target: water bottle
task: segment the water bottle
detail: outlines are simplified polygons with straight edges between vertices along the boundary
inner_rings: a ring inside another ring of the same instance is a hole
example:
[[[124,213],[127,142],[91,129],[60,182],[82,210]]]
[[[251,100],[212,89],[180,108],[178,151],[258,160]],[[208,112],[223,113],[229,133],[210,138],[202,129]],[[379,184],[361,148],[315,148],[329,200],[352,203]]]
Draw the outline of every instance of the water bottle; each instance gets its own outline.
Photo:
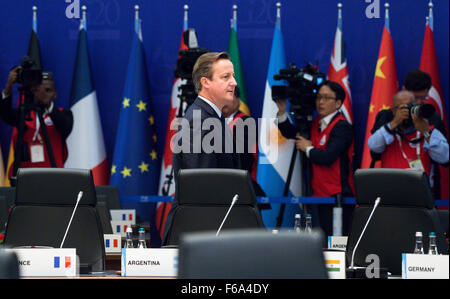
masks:
[[[147,248],[146,243],[145,236],[145,232],[144,228],[140,228],[139,231],[139,237],[138,246],[136,247],[141,248]]]
[[[436,243],[436,236],[435,232],[430,232],[429,237],[429,245],[428,254],[431,255],[438,255],[438,253]]]
[[[298,233],[301,232],[301,215],[299,214],[295,214],[294,230]]]
[[[305,232],[310,233],[312,232],[312,218],[311,214],[307,214],[305,218]]]
[[[414,254],[424,254],[423,245],[422,236],[423,238],[422,232],[416,232],[415,239],[415,245]]]
[[[130,227],[128,227],[126,231],[126,239],[125,248],[134,248],[132,238],[132,228]]]

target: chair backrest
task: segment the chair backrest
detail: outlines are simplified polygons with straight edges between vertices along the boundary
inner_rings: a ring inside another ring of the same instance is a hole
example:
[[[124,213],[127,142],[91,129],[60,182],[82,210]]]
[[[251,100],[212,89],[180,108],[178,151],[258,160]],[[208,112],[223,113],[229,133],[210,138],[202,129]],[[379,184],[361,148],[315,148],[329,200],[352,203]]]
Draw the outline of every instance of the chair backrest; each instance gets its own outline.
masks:
[[[97,197],[97,201],[105,201],[107,205],[108,209],[122,209],[121,205],[119,192],[117,186],[111,185],[105,185],[103,186],[95,186],[96,193]]]
[[[265,228],[263,224],[250,177],[247,171],[243,170],[229,169],[184,169],[179,172],[175,196],[178,203],[172,218],[168,231],[165,245],[177,245],[181,235],[188,232],[209,231],[217,231],[221,224],[231,204],[233,197],[238,194],[239,198],[230,212],[227,219],[222,228],[222,232],[229,229],[256,228]]]
[[[4,244],[8,247],[29,246],[48,246],[59,248],[73,211],[79,191],[83,191],[83,196],[75,213],[64,243],[63,248],[76,248],[81,266],[85,265],[90,266],[93,271],[100,271],[105,269],[105,254],[102,225],[96,210],[96,196],[91,170],[51,168],[30,168],[28,169],[19,169],[17,176],[16,195],[15,205],[9,216],[5,234]]]
[[[19,266],[17,257],[15,253],[11,251],[7,251],[0,249],[0,279],[18,279],[19,277]]]
[[[184,279],[312,279],[324,279],[328,278],[322,247],[323,241],[323,233],[319,231],[314,231],[310,234],[305,233],[281,232],[277,234],[259,230],[227,231],[217,237],[212,233],[194,233],[186,234],[182,237],[179,249],[178,277]]]
[[[11,207],[13,206],[15,197],[15,187],[0,187],[0,231],[4,231],[5,227],[9,212],[8,212]]]
[[[97,212],[99,216],[102,225],[103,233],[106,234],[113,234],[113,232],[111,224],[111,215],[106,201],[98,201],[96,207]]]
[[[436,233],[438,250],[442,253],[447,251],[437,211],[434,207],[434,202],[426,174],[414,171],[401,169],[360,169],[355,172],[355,192],[357,205],[353,213],[353,217],[347,245],[347,263],[351,262],[352,253],[371,212],[376,198],[380,197],[381,201],[370,222],[356,250],[354,261],[355,266],[364,266],[368,264],[365,260],[369,254],[377,254],[380,260],[380,267],[385,268],[394,275],[401,275],[401,253],[413,253],[415,245],[415,232],[420,231],[426,236],[432,231]],[[428,238],[424,237],[424,249],[428,250]]]

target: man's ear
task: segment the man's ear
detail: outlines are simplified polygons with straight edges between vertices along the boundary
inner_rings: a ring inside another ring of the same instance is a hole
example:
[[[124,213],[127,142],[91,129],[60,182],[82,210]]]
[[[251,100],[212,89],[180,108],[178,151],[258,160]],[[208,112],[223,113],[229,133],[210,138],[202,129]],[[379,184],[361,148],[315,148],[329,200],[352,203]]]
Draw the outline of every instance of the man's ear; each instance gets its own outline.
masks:
[[[204,77],[201,77],[200,81],[202,86],[203,87],[208,88],[209,86],[209,82],[208,78]]]
[[[343,101],[339,99],[340,100],[336,100],[337,110],[338,110],[342,107]]]

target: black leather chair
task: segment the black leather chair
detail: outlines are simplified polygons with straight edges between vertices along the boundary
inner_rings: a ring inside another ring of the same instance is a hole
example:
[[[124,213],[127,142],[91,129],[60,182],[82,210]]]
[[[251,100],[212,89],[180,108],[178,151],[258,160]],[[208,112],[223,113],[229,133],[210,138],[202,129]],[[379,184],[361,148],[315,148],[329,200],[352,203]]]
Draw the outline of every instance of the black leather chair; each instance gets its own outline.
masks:
[[[100,186],[95,186],[96,193],[98,202],[102,201],[106,202],[108,209],[122,209],[121,205],[119,192],[117,186],[111,185],[104,185]]]
[[[322,247],[324,237],[322,231],[314,231],[310,234],[306,233],[282,232],[275,234],[266,231],[256,230],[243,230],[234,232],[228,231],[216,237],[214,233],[194,233],[186,234],[182,237],[179,249],[178,278],[187,279],[322,279],[328,279]]]
[[[17,257],[15,253],[11,251],[7,251],[0,249],[0,279],[18,279],[19,277],[19,266]]]
[[[113,232],[111,224],[111,218],[110,209],[109,209],[106,201],[97,201],[96,207],[97,213],[99,216],[102,225],[102,229],[104,234],[113,234]]]
[[[347,263],[351,264],[351,258],[354,248],[372,210],[376,198],[380,197],[381,201],[370,222],[355,252],[354,266],[367,266],[365,259],[368,254],[378,254],[381,268],[386,268],[394,275],[401,275],[402,253],[413,253],[415,245],[415,232],[420,231],[424,234],[424,248],[426,253],[428,249],[428,234],[432,231],[436,233],[439,253],[447,253],[447,247],[443,235],[442,226],[437,211],[434,206],[434,202],[427,174],[419,172],[401,169],[360,169],[355,172],[355,189],[357,205],[354,212],[346,250]]]
[[[185,233],[189,232],[210,231],[216,232],[219,228],[231,204],[233,197],[238,194],[239,198],[230,212],[227,219],[222,228],[222,232],[231,229],[254,228],[264,228],[260,212],[257,206],[256,198],[249,174],[246,170],[226,169],[184,169],[179,172],[175,195],[178,204],[174,210],[173,217],[168,218],[168,228],[164,246],[171,245],[178,245],[180,236]]]
[[[11,207],[13,206],[15,197],[15,187],[0,187],[0,232],[4,230],[7,220],[9,212],[8,212]]]
[[[64,243],[63,248],[75,248],[80,261],[80,272],[84,269],[92,269],[92,271],[102,271],[105,267],[105,252],[102,226],[96,210],[96,196],[91,170],[46,168],[30,168],[28,169],[19,169],[17,176],[16,195],[15,205],[10,214],[6,229],[4,243],[6,247],[31,246],[47,246],[59,248],[75,206],[79,191],[83,191],[83,196],[75,213]]]

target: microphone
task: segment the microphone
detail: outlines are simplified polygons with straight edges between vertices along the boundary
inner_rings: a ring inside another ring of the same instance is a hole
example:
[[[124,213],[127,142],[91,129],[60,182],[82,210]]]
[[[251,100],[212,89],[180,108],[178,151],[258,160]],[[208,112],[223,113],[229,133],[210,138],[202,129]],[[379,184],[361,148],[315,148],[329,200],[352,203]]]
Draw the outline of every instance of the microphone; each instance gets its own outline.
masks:
[[[354,274],[350,276],[355,276],[358,269],[365,269],[365,267],[355,267],[354,264],[354,259],[355,253],[359,244],[372,217],[381,200],[379,196],[375,201],[375,203],[371,213],[363,229],[355,246],[353,249],[350,266],[347,270],[347,274]],[[361,274],[363,273],[358,273]]]
[[[368,219],[362,232],[361,233],[359,238],[353,250],[350,267],[348,268],[353,269],[354,269],[354,257],[356,250],[363,235],[373,215],[373,214],[377,207],[380,202],[380,197],[378,197],[375,201],[374,207],[372,210],[371,214],[370,214]]]
[[[239,197],[237,193],[233,198],[232,202],[227,212],[227,213],[224,218],[216,234],[217,237],[220,231],[221,231],[222,227],[226,220],[228,216],[228,215],[235,203],[238,199]]]
[[[80,191],[78,195],[76,204],[74,208],[73,212],[68,225],[65,232],[63,239],[61,243],[60,248],[62,248],[66,237],[72,221],[76,210],[81,199],[83,195],[83,191]]]

